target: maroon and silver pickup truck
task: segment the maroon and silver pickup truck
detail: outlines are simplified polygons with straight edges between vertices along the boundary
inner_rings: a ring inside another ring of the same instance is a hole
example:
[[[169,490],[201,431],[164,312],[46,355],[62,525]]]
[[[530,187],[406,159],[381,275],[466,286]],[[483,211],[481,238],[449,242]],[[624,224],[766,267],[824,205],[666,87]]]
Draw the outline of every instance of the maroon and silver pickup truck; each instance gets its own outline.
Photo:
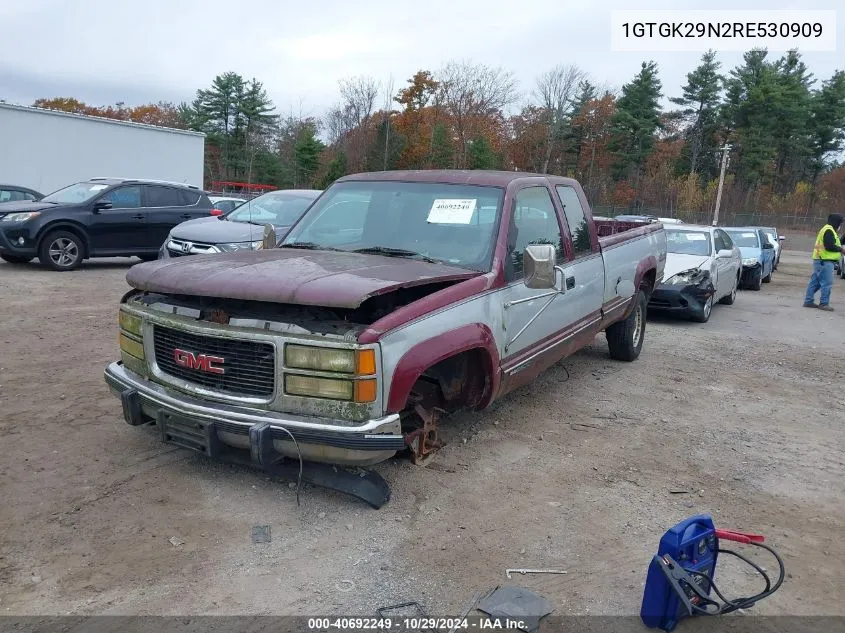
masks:
[[[135,265],[126,276],[131,289],[122,299],[119,314],[120,360],[107,366],[104,379],[122,401],[125,420],[133,425],[157,424],[163,439],[214,456],[221,450],[246,449],[258,461],[288,457],[340,465],[371,465],[407,448],[416,463],[439,447],[438,426],[444,414],[463,408],[482,409],[605,333],[612,359],[635,361],[643,345],[648,297],[663,274],[666,246],[663,226],[593,219],[580,184],[567,178],[510,172],[466,171],[396,171],[342,177],[321,194],[275,249],[171,259]]]

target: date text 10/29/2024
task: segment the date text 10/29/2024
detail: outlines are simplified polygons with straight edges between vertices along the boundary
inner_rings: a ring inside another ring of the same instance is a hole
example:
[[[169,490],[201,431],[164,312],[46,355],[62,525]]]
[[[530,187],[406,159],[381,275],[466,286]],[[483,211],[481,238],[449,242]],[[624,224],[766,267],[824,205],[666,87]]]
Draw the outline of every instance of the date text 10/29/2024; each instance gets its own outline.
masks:
[[[523,621],[509,618],[445,618],[423,617],[383,618],[352,617],[354,618],[308,618],[308,631],[333,631],[337,630],[354,631],[397,631],[401,632],[424,631],[493,630],[524,630],[526,625]]]

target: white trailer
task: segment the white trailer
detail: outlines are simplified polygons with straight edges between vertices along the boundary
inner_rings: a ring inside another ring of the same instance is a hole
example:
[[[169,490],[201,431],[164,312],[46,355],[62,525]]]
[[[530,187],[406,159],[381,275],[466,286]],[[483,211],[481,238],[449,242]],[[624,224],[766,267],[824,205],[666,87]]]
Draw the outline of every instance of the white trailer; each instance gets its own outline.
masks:
[[[94,177],[113,177],[162,180],[185,183],[202,188],[204,184],[204,134],[196,132],[37,108],[0,103],[0,182],[24,186],[47,194],[76,182]]]

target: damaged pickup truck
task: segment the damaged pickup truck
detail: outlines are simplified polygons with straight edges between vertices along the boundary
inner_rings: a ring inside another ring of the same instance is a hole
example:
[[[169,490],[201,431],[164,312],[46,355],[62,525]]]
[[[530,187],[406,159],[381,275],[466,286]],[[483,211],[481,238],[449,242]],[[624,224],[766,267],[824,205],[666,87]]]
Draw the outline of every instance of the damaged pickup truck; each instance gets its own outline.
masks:
[[[344,176],[322,193],[276,248],[142,263],[131,268],[126,277],[132,290],[123,297],[119,312],[120,360],[107,366],[104,380],[122,401],[125,420],[132,425],[157,425],[162,439],[213,456],[239,448],[258,466],[287,457],[339,465],[373,465],[407,449],[416,464],[441,446],[437,430],[443,416],[462,408],[482,409],[605,333],[612,359],[635,361],[643,346],[648,298],[665,269],[666,239],[662,225],[593,219],[581,186],[572,179],[511,172],[465,171],[398,171]]]

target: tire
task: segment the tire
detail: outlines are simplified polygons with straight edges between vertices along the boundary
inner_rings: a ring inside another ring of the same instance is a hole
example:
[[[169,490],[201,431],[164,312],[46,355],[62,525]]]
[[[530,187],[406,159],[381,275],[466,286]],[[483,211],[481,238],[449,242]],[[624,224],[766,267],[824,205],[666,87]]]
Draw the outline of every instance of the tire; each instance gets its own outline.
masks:
[[[643,345],[646,326],[647,303],[646,296],[640,289],[635,297],[635,305],[630,315],[623,320],[613,324],[607,328],[605,333],[609,348],[611,359],[630,362],[636,360],[640,353]]]
[[[153,255],[147,254],[136,256],[144,262],[147,262],[154,261],[158,258],[158,254]]]
[[[32,257],[23,256],[5,255],[0,255],[0,259],[1,259],[11,264],[24,264],[30,262],[32,259]]]
[[[709,319],[711,315],[714,302],[713,295],[711,295],[707,300],[702,308],[701,312],[694,313],[692,317],[694,321],[701,323],[706,323]]]
[[[748,287],[752,290],[757,291],[761,290],[762,284],[762,268],[760,272],[756,278]]]
[[[724,297],[719,300],[720,303],[726,305],[733,305],[735,302],[738,288],[740,284],[740,279],[741,278],[737,277],[736,282],[730,294]]]
[[[55,271],[69,271],[78,268],[84,259],[84,245],[82,239],[74,233],[62,230],[58,230],[47,234],[40,243],[38,257],[42,265]]]

